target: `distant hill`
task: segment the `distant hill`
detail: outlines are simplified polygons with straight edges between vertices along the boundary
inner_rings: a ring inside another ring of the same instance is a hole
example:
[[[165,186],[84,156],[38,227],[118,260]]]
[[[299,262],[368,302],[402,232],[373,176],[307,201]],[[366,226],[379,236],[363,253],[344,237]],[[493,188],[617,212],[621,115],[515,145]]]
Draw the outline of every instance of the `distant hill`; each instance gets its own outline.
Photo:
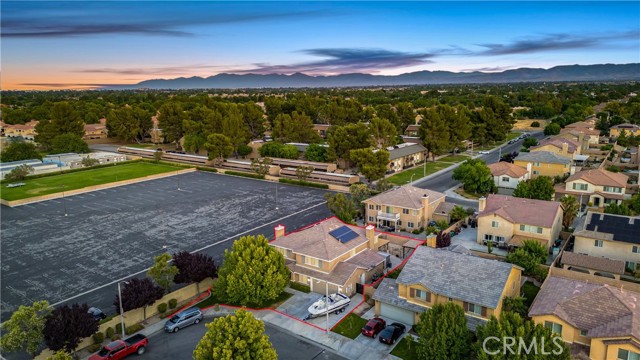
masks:
[[[303,88],[389,86],[441,84],[494,83],[535,82],[578,81],[607,81],[640,80],[640,63],[626,64],[577,65],[558,66],[548,69],[522,68],[493,73],[476,72],[422,71],[402,74],[395,76],[374,75],[357,73],[331,76],[311,76],[299,73],[289,75],[271,74],[267,75],[251,74],[231,74],[223,73],[205,78],[200,77],[147,80],[134,85],[116,87],[120,89],[178,89],[211,88],[229,89],[242,88]]]

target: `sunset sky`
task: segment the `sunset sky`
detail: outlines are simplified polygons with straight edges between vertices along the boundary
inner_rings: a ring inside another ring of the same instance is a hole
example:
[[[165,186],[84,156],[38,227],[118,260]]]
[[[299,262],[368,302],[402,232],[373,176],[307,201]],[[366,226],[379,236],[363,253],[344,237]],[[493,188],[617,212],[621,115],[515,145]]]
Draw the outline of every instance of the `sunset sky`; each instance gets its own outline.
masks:
[[[20,2],[2,1],[2,29],[2,89],[41,89],[90,88],[113,84],[132,84],[149,79],[200,76],[205,77],[224,72],[241,73],[305,73],[310,75],[351,73],[396,74],[422,70],[478,71],[498,71],[522,67],[548,68],[556,65],[640,62],[640,2],[279,2],[180,2],[146,1],[132,2],[44,1]]]

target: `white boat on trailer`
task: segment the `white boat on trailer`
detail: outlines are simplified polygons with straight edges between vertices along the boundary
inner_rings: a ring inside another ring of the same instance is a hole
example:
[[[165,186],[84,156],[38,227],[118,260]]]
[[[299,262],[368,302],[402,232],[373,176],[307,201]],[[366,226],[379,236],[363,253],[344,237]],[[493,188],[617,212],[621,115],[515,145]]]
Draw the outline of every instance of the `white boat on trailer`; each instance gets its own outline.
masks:
[[[351,301],[349,297],[343,294],[339,293],[329,294],[328,302],[326,299],[326,296],[324,296],[312,304],[308,309],[309,314],[303,319],[306,320],[314,318],[333,312],[337,314],[344,311],[349,305]]]

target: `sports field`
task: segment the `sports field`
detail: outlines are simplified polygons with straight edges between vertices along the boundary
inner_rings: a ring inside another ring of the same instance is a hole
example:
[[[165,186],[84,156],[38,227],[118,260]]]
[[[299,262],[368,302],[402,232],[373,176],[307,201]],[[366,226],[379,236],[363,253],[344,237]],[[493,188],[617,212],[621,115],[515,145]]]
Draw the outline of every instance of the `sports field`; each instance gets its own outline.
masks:
[[[37,196],[50,194],[118,181],[133,179],[147,176],[157,174],[180,170],[184,168],[161,164],[139,162],[131,163],[76,172],[72,173],[56,175],[21,181],[27,185],[13,188],[8,188],[6,183],[2,185],[0,197],[5,200],[12,201]]]

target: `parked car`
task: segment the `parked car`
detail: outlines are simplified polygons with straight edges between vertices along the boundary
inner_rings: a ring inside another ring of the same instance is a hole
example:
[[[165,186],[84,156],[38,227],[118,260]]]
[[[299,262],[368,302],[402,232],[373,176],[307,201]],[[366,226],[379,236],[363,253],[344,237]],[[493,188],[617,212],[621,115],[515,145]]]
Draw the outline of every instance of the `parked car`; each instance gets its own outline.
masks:
[[[406,326],[400,323],[395,322],[388,326],[381,332],[379,337],[379,341],[386,344],[394,344],[397,339],[405,332]]]
[[[101,309],[95,307],[91,307],[88,309],[88,313],[91,314],[96,321],[99,321],[106,318],[107,317],[106,314],[103,313]]]
[[[370,337],[375,338],[378,333],[384,329],[386,325],[386,321],[383,319],[375,317],[368,321],[366,325],[362,328],[361,333],[366,336]]]
[[[102,359],[117,360],[122,359],[131,354],[143,355],[148,345],[148,341],[147,337],[141,334],[138,334],[126,339],[114,341],[104,346],[95,354],[89,357],[89,360],[104,360]]]
[[[490,152],[491,151],[484,150],[482,151],[477,152],[480,154],[489,154]]]
[[[196,324],[203,320],[203,315],[199,308],[189,308],[173,316],[165,323],[164,330],[167,332],[178,332],[182,328],[186,327],[193,324]]]

